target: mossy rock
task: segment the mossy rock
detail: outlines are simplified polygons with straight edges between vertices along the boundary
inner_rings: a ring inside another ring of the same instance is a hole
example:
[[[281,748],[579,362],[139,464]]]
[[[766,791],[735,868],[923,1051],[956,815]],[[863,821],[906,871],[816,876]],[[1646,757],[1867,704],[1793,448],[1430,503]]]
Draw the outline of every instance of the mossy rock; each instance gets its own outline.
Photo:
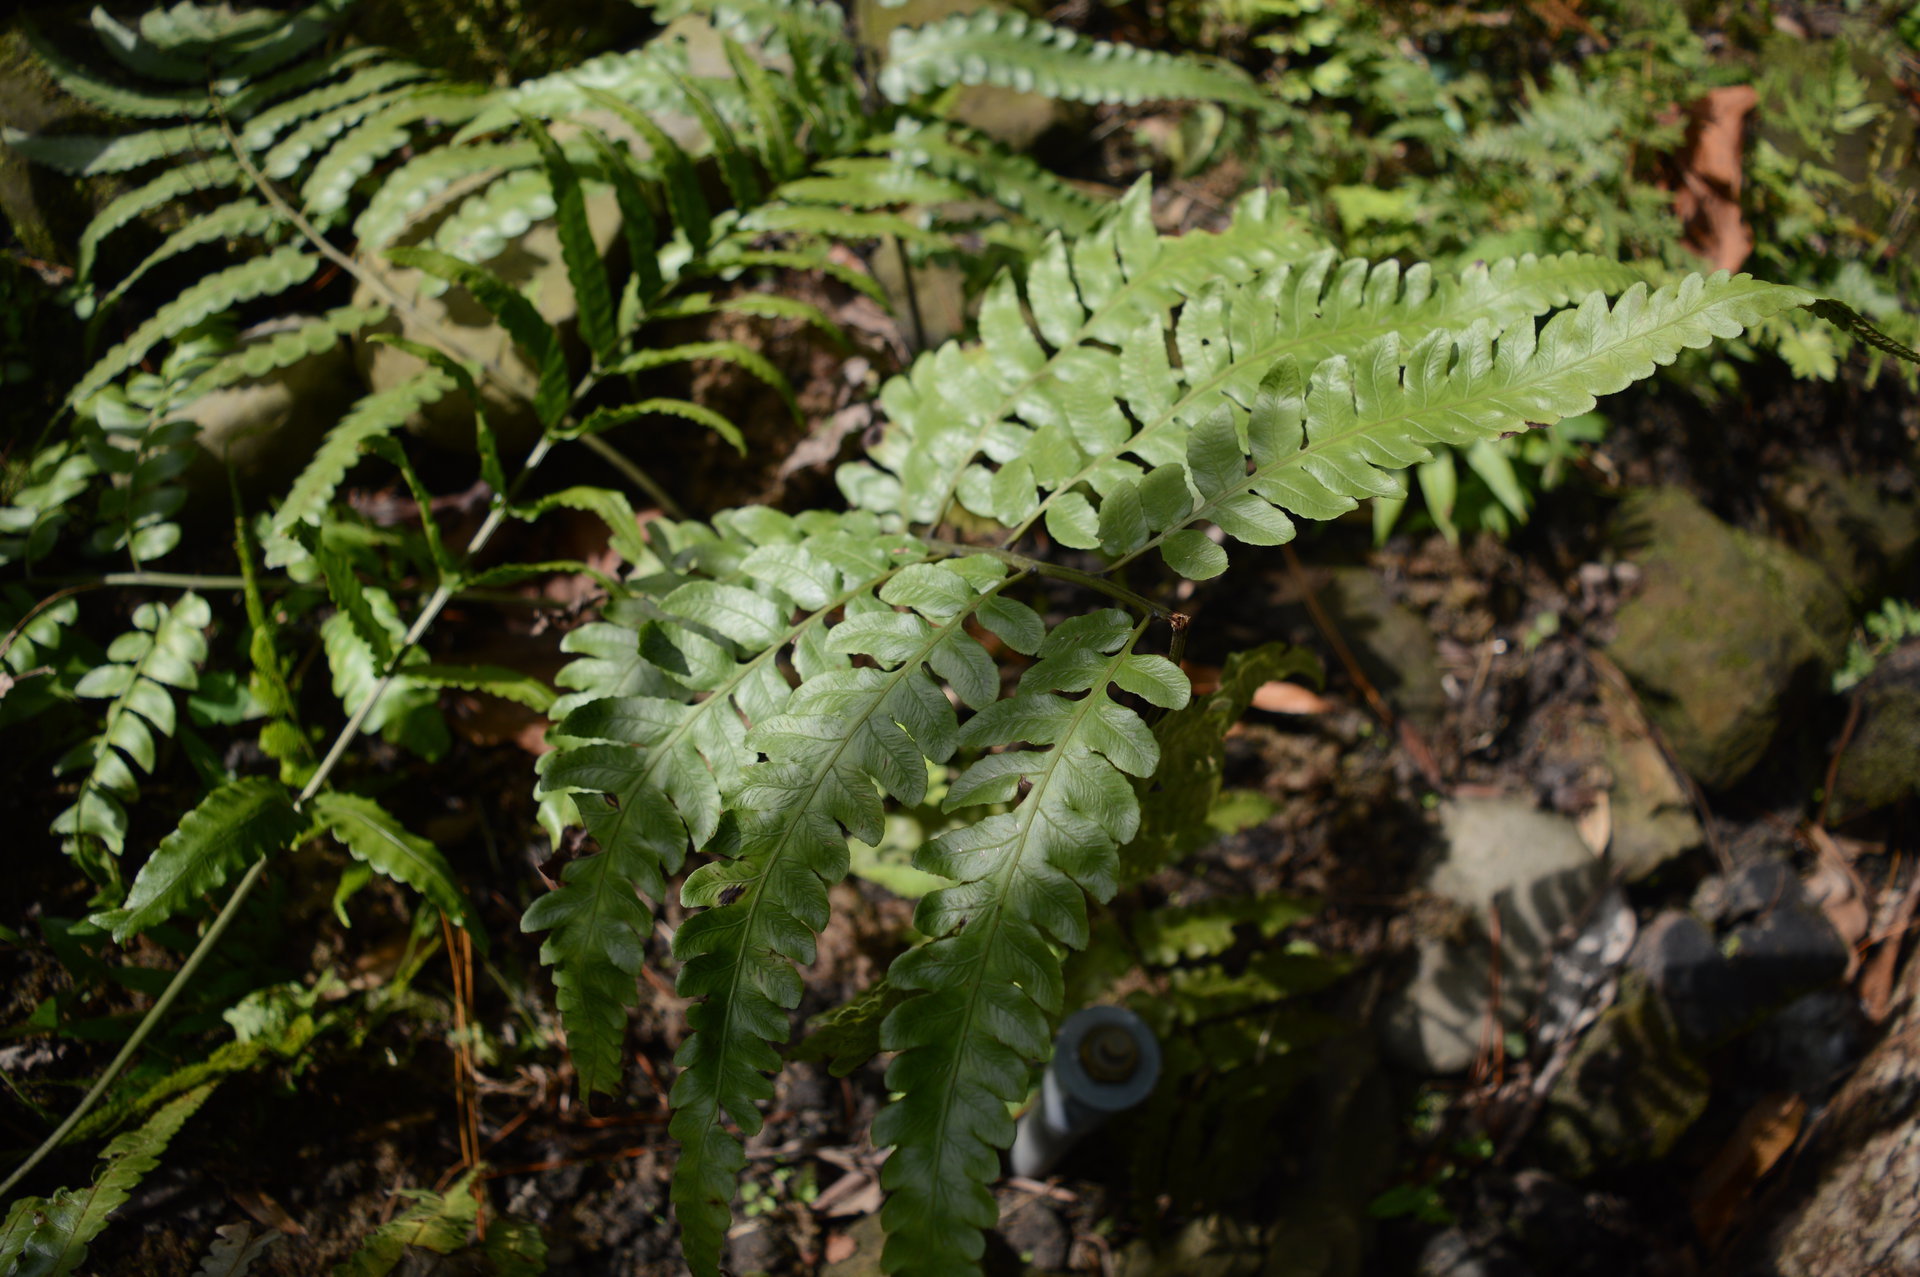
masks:
[[[1655,489],[1632,496],[1618,515],[1617,532],[1644,574],[1641,590],[1621,610],[1610,656],[1633,681],[1681,766],[1703,785],[1724,790],[1747,776],[1766,754],[1784,722],[1810,707],[1843,654],[1851,623],[1847,595],[1819,565],[1779,544],[1728,526],[1679,489]]]
[[[1839,819],[1890,806],[1920,794],[1920,641],[1910,641],[1883,660],[1857,693],[1861,706],[1860,721],[1836,771],[1832,808]]]
[[[1911,583],[1916,564],[1920,564],[1920,486],[1904,468],[1885,475],[1856,475],[1810,466],[1790,471],[1775,494],[1774,504],[1793,526],[1799,548],[1833,577],[1857,608],[1869,605]]]

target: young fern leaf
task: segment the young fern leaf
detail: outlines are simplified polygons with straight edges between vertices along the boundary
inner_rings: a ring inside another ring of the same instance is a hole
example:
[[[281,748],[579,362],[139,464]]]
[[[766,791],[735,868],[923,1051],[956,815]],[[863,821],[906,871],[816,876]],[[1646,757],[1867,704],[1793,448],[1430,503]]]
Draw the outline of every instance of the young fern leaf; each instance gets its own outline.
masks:
[[[116,639],[107,650],[108,663],[89,671],[74,688],[80,699],[109,699],[101,733],[71,750],[55,768],[62,772],[84,765],[88,769],[75,802],[54,819],[52,831],[65,836],[68,854],[81,854],[93,840],[117,857],[124,849],[127,826],[126,804],[138,795],[134,767],[150,772],[156,761],[155,731],[163,738],[173,735],[177,721],[172,689],[192,690],[198,686],[197,666],[207,658],[204,630],[212,618],[206,600],[189,592],[170,607],[155,603],[141,604],[132,617],[134,628]]]
[[[681,995],[703,999],[687,1012],[692,1033],[675,1058],[682,1070],[674,1086],[672,1133],[682,1146],[672,1191],[689,1265],[703,1277],[718,1272],[736,1176],[746,1161],[740,1142],[722,1123],[729,1116],[749,1136],[762,1125],[756,1104],[774,1093],[764,1074],[778,1069],[780,1060],[769,1044],[788,1037],[787,1014],[799,1001],[803,986],[792,964],[814,961],[816,935],[828,921],[827,888],[847,874],[847,836],[873,843],[880,838],[883,796],[914,804],[925,798],[926,760],[944,763],[960,740],[953,708],[937,686],[938,674],[972,707],[991,705],[1000,685],[993,661],[964,626],[991,603],[995,617],[1019,606],[1000,599],[1006,568],[992,560],[972,560],[967,575],[941,564],[906,566],[879,588],[878,600],[906,611],[874,610],[872,595],[845,597],[848,616],[811,651],[827,668],[813,670],[777,715],[757,721],[745,743],[763,756],[729,794],[733,822],[707,850],[720,856],[688,878],[682,903],[705,908],[676,933]],[[760,551],[768,578],[805,579],[807,550],[798,546],[791,554]],[[817,585],[808,603],[831,602]],[[855,669],[849,656],[867,657],[872,665]]]
[[[252,1266],[283,1234],[271,1229],[258,1237],[253,1236],[249,1225],[244,1222],[220,1226],[216,1231],[216,1239],[192,1277],[246,1277]]]
[[[1026,1094],[1030,1066],[1047,1055],[1050,1019],[1061,1011],[1062,973],[1052,942],[1080,948],[1087,938],[1086,895],[1104,901],[1115,891],[1119,849],[1138,829],[1139,808],[1128,778],[1151,775],[1159,760],[1159,748],[1140,716],[1111,697],[1116,685],[1164,708],[1180,709],[1189,699],[1186,677],[1166,659],[1132,652],[1146,625],[1108,610],[1064,622],[1049,635],[1013,698],[991,704],[961,729],[961,744],[986,747],[1026,743],[1040,748],[989,754],[960,775],[943,806],[948,809],[1018,800],[1011,810],[942,836],[916,853],[915,866],[957,882],[922,899],[914,925],[933,940],[895,960],[887,980],[915,994],[889,1014],[882,1028],[882,1048],[900,1053],[887,1070],[887,1086],[901,1095],[874,1120],[874,1143],[894,1148],[883,1172],[888,1238],[882,1262],[886,1271],[917,1277],[973,1277],[997,1209],[989,1186],[999,1175],[999,1151],[1013,1140],[1008,1106]]]
[[[1214,101],[1254,107],[1268,106],[1271,102],[1242,70],[1227,64],[1094,40],[1032,19],[1019,12],[986,8],[921,27],[895,29],[878,83],[882,92],[896,104],[958,84],[988,85],[1070,101],[1132,104],[1155,99]]]
[[[403,1190],[403,1195],[414,1199],[415,1204],[375,1230],[348,1259],[334,1269],[334,1277],[384,1277],[404,1260],[410,1247],[446,1255],[467,1244],[480,1203],[472,1187],[480,1168],[468,1170],[442,1193],[420,1190]]]
[[[112,1213],[126,1203],[145,1176],[155,1168],[170,1141],[210,1095],[216,1084],[206,1083],[167,1103],[138,1129],[113,1139],[100,1153],[105,1164],[95,1182],[85,1189],[57,1191],[51,1198],[22,1197],[14,1201],[0,1227],[0,1271],[34,1277],[65,1277],[86,1262],[89,1245],[106,1226]]]
[[[120,944],[190,907],[200,897],[224,884],[230,872],[293,845],[307,827],[284,786],[274,780],[253,776],[228,783],[216,789],[183,817],[178,828],[164,839],[140,871],[123,906],[91,915],[89,921],[110,931]]]

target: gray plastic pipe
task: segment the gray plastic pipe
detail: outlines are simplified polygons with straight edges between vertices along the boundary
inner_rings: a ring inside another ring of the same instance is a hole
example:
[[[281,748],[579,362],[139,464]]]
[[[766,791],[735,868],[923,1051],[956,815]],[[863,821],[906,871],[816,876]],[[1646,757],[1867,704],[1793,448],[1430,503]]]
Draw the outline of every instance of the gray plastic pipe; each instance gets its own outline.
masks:
[[[1120,1006],[1087,1007],[1067,1018],[1057,1036],[1053,1058],[1043,1077],[1039,1099],[1019,1122],[1010,1160],[1013,1175],[1042,1178],[1081,1137],[1102,1125],[1112,1114],[1137,1106],[1154,1090],[1162,1067],[1159,1043],[1139,1016]]]

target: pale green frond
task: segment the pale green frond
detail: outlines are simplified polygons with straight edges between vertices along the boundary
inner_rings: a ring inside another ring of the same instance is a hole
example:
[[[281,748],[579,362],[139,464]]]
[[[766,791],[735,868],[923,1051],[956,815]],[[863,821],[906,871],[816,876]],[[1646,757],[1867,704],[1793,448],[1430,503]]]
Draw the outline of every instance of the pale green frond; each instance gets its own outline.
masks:
[[[414,126],[424,123],[451,124],[471,116],[481,106],[481,96],[471,91],[443,91],[410,93],[374,112],[328,148],[314,165],[299,191],[304,207],[314,216],[325,217],[345,206],[354,185],[372,171],[374,166],[412,140]]]
[[[166,159],[188,157],[222,148],[220,133],[211,124],[186,124],[115,137],[81,135],[33,136],[11,127],[0,129],[0,140],[31,160],[72,176],[84,177],[129,172]]]
[[[679,59],[658,44],[649,44],[639,49],[606,54],[565,70],[524,82],[507,91],[492,95],[482,110],[462,125],[451,141],[455,146],[516,125],[522,115],[553,122],[591,111],[595,105],[589,90],[605,92],[643,111],[656,112],[673,107],[679,95],[674,76]]]
[[[438,196],[463,181],[493,171],[505,172],[532,167],[539,162],[539,153],[530,141],[516,141],[503,143],[433,147],[412,158],[385,177],[354,224],[354,232],[363,249],[375,250],[389,244],[406,226],[410,218],[433,203]]]
[[[174,257],[198,247],[234,239],[262,237],[275,226],[284,225],[284,218],[273,208],[251,199],[239,199],[193,220],[169,236],[105,295],[96,308],[96,313],[110,308],[151,270]]]
[[[69,59],[36,28],[29,23],[25,28],[28,42],[40,64],[64,92],[109,115],[129,119],[180,119],[201,117],[210,110],[211,100],[203,88],[140,90],[105,78]]]
[[[893,101],[902,102],[955,85],[988,85],[1070,101],[1132,104],[1155,99],[1214,101],[1259,107],[1270,101],[1245,73],[1228,64],[1091,39],[1035,20],[1018,11],[988,7],[917,28],[899,27],[891,36],[887,60],[879,76],[879,88]]]
[[[264,340],[249,343],[214,362],[192,382],[181,398],[186,401],[245,380],[262,378],[279,369],[286,368],[334,348],[342,339],[381,322],[388,313],[383,306],[343,306],[275,333]]]
[[[973,197],[974,189],[891,157],[841,157],[820,162],[814,169],[823,175],[801,178],[785,183],[774,192],[775,199],[796,203],[816,203],[870,209],[902,205],[921,206],[955,202]]]
[[[465,1245],[471,1233],[481,1200],[473,1190],[473,1182],[480,1173],[479,1167],[468,1170],[442,1193],[417,1189],[403,1190],[402,1196],[412,1199],[413,1204],[371,1233],[354,1254],[333,1269],[333,1277],[385,1277],[406,1259],[409,1249],[416,1248],[445,1256]]]
[[[356,858],[380,873],[419,892],[458,926],[471,927],[472,908],[444,857],[431,842],[408,831],[395,817],[373,800],[361,796],[328,791],[315,796],[308,805],[308,812]]]
[[[865,144],[868,150],[890,152],[896,164],[962,184],[981,197],[1005,204],[1044,227],[1073,237],[1093,231],[1107,208],[1027,157],[1009,150],[984,134],[953,123],[902,120],[891,133],[878,136]]]
[[[228,157],[209,157],[169,170],[141,186],[116,197],[100,210],[81,233],[77,253],[76,278],[83,282],[90,279],[101,242],[110,234],[150,211],[160,208],[190,193],[240,185],[243,179],[239,165]]]
[[[286,129],[303,121],[327,120],[308,129],[303,125],[301,140],[286,151],[269,154],[270,177],[287,160],[296,166],[311,150],[361,116],[351,111],[354,105],[392,99],[392,91],[415,84],[431,75],[423,68],[401,61],[381,60],[368,67],[359,64],[380,56],[380,51],[361,48],[343,52],[321,65],[323,79],[329,79],[340,71],[359,66],[348,78],[316,87],[248,114],[238,101],[234,113],[245,120],[238,133],[241,145],[251,153],[271,147]]]

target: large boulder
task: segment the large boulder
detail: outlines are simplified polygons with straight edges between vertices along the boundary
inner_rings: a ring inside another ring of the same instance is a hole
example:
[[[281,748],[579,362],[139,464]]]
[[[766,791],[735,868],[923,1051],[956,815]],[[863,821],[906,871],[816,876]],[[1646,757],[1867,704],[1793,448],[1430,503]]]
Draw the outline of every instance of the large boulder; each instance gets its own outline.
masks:
[[[1838,819],[1893,805],[1903,799],[1920,795],[1920,641],[1909,641],[1884,659],[1856,692],[1861,705],[1858,727],[1848,743],[1835,775],[1831,809]]]
[[[208,498],[223,514],[227,509],[227,469],[234,471],[245,494],[280,492],[308,462],[326,433],[346,411],[359,392],[350,355],[344,342],[336,342],[290,365],[198,397],[178,413],[199,425],[197,454],[185,477],[190,492],[197,498]],[[297,314],[261,324],[240,334],[241,347],[262,343],[311,319]]]
[[[1851,624],[1846,594],[1821,567],[1783,546],[1726,525],[1680,489],[1658,489],[1634,495],[1619,513],[1618,531],[1642,571],[1643,587],[1621,610],[1609,655],[1633,681],[1681,766],[1705,786],[1721,790],[1745,778],[1768,751],[1784,719],[1812,702],[1844,651]]]
[[[1838,582],[1858,609],[1869,606],[1890,593],[1901,593],[1913,584],[1914,569],[1920,562],[1920,497],[1913,476],[1901,467],[1881,475],[1844,473],[1807,465],[1788,472],[1774,494],[1773,506],[1794,531],[1797,546]]]

